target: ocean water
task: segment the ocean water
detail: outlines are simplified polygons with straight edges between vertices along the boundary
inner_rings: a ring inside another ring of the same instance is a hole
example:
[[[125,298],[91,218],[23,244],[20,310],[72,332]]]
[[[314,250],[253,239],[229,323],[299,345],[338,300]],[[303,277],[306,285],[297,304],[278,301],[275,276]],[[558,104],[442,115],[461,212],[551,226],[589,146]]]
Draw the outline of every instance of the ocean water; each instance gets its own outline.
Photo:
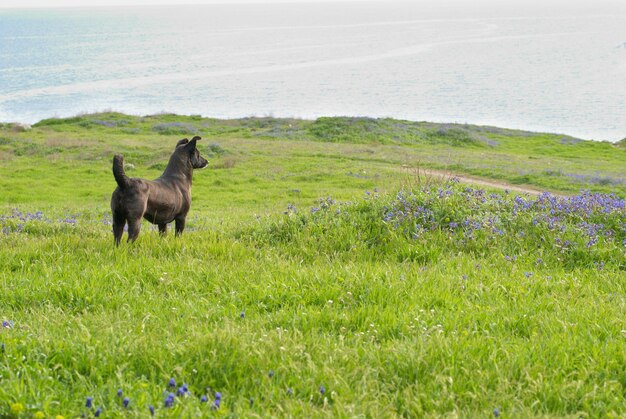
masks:
[[[179,6],[155,7],[28,10],[0,10],[0,121],[35,122],[44,118],[70,116],[86,112],[112,110],[139,115],[167,112],[225,118],[252,116],[275,116],[313,118],[320,116],[347,115],[480,124],[568,134],[582,138],[615,141],[626,137],[626,2],[587,2],[595,5],[547,7],[544,1],[524,8],[500,7],[467,1],[427,7],[423,2],[334,3]]]

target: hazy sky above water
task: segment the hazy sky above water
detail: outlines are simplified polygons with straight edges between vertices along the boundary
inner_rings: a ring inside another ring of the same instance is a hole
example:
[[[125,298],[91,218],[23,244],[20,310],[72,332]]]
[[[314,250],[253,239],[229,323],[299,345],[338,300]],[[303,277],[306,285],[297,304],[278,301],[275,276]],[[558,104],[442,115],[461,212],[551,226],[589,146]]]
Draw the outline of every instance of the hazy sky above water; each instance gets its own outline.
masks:
[[[423,17],[436,19],[443,18],[457,18],[466,19],[470,18],[515,17],[525,18],[532,17],[563,16],[618,16],[626,15],[626,0],[88,0],[0,0],[0,10],[16,9],[49,8],[82,8],[105,7],[179,6],[190,5],[243,4],[257,5],[268,4],[298,4],[319,5],[320,11],[339,3],[356,4],[375,3],[388,5],[389,9],[396,9],[400,3],[408,4],[419,9]]]
[[[93,0],[86,4],[84,0],[5,0],[0,3],[0,8],[5,7],[23,8],[24,7],[87,7],[100,6],[161,5],[179,5],[202,4],[215,4],[252,3],[256,4],[265,3],[313,3],[320,2],[357,1],[359,0]],[[383,0],[373,0],[376,1],[385,1]]]
[[[592,13],[596,11],[600,12],[607,9],[626,12],[626,1],[622,0],[390,0],[367,0],[371,1],[391,3],[401,1],[436,9],[448,7],[467,9],[479,9],[486,6],[490,8],[519,10],[536,9],[557,11],[562,10],[584,10]],[[35,8],[68,7],[119,6],[166,5],[205,4],[221,4],[244,3],[258,4],[269,3],[332,3],[361,1],[359,0],[91,0],[87,2],[83,0],[1,0],[0,8]]]
[[[442,18],[459,18],[463,19],[474,18],[513,17],[527,18],[532,17],[563,16],[618,16],[626,15],[626,0],[91,0],[87,1],[83,0],[0,0],[0,10],[43,8],[139,7],[148,6],[168,6],[234,4],[248,4],[252,5],[273,4],[299,4],[318,5],[321,10],[341,3],[356,4],[375,3],[388,5],[390,9],[394,9],[403,3],[419,8],[424,17],[437,19]]]

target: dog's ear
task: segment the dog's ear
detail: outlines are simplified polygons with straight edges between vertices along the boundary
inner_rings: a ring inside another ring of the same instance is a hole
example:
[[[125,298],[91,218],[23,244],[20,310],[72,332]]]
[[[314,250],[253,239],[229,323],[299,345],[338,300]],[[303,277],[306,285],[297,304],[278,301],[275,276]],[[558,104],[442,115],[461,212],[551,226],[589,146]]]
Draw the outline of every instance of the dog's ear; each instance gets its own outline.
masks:
[[[177,142],[176,148],[178,148],[178,147],[186,144],[190,141],[186,138],[182,139]]]
[[[191,150],[192,150],[196,148],[196,142],[202,138],[198,136],[194,136],[190,142],[184,146],[188,149]]]
[[[201,140],[201,137],[199,136],[194,136],[192,139],[192,141],[196,141]]]

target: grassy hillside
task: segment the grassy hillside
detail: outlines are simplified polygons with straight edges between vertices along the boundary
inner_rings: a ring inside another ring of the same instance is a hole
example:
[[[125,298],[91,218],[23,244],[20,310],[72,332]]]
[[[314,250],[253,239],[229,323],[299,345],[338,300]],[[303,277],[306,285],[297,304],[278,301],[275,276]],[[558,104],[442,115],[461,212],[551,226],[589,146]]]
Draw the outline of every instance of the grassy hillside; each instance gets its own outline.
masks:
[[[110,113],[41,121],[30,129],[4,123],[0,129],[0,387],[0,417],[93,416],[100,407],[102,417],[147,417],[151,405],[157,417],[234,416],[441,416],[485,417],[496,412],[505,416],[622,416],[626,414],[626,299],[626,166],[626,150],[618,145],[583,141],[561,135],[529,133],[496,128],[360,118],[322,118],[315,121],[256,118],[229,121],[170,115],[139,117]],[[162,238],[146,223],[137,243],[114,249],[108,200],[115,185],[111,172],[112,154],[123,153],[129,176],[158,177],[178,138],[202,135],[201,149],[211,166],[194,174],[193,203],[184,236]],[[414,168],[445,169],[549,189],[562,195],[517,195],[412,175]]]
[[[549,190],[575,192],[586,188],[594,191],[626,193],[626,176],[624,168],[626,149],[616,144],[580,140],[562,135],[533,133],[489,127],[363,118],[321,118],[315,121],[266,118],[251,118],[236,120],[219,120],[190,116],[163,115],[139,117],[109,113],[40,121],[33,129],[21,132],[20,128],[5,124],[0,130],[0,161],[13,161],[11,165],[2,165],[0,175],[1,188],[9,186],[6,179],[11,170],[31,170],[34,177],[53,168],[56,173],[87,178],[102,185],[102,194],[109,194],[109,165],[112,153],[120,153],[141,172],[141,176],[157,176],[163,168],[174,140],[184,136],[200,135],[204,137],[205,151],[213,156],[212,167],[228,174],[227,178],[243,183],[252,178],[270,188],[275,187],[277,179],[292,175],[313,180],[336,168],[355,174],[365,168],[381,176],[389,175],[402,166],[440,169],[508,181],[514,184],[533,185]],[[42,194],[25,194],[18,188],[1,199],[8,204],[34,200]],[[93,185],[79,192],[90,202],[94,202]],[[70,182],[52,182],[48,187],[62,187]],[[75,197],[77,185],[73,185],[70,196]],[[241,174],[242,168],[252,173]]]

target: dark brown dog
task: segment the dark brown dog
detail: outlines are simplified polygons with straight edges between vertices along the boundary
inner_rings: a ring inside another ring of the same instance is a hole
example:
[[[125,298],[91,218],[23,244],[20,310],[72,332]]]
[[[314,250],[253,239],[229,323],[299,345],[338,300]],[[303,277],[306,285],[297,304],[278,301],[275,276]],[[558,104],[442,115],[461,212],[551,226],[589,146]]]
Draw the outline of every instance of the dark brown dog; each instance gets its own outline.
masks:
[[[184,138],[178,142],[176,147],[163,174],[157,179],[153,181],[136,178],[129,178],[124,171],[122,155],[116,155],[113,160],[113,173],[118,186],[112,195],[111,202],[113,229],[115,244],[119,245],[124,229],[125,224],[128,223],[128,243],[136,240],[140,231],[142,217],[157,225],[161,234],[166,234],[168,223],[175,221],[175,231],[177,236],[182,234],[185,224],[185,220],[191,204],[192,169],[200,169],[208,166],[208,161],[202,157],[196,147],[196,142],[202,138],[196,136],[190,141]]]

